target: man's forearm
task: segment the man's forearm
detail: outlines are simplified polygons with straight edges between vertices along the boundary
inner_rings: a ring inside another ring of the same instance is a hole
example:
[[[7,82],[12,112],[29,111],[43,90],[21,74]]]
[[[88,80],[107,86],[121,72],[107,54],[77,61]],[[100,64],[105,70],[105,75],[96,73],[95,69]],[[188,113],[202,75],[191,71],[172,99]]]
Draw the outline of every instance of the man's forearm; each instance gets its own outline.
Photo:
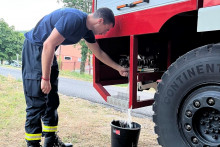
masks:
[[[95,56],[101,61],[105,64],[109,66],[118,71],[121,76],[128,76],[129,69],[127,68],[125,68],[121,66],[111,59],[105,52],[101,50],[97,42],[92,44],[87,42],[86,43]]]
[[[120,66],[121,65],[119,65],[110,58],[104,51],[100,49],[99,45],[96,43],[91,44],[91,43],[86,42],[87,45],[96,57],[105,64],[113,68],[114,69],[119,70]]]
[[[51,47],[44,47],[42,53],[42,77],[46,79],[50,79],[51,66],[53,59],[55,50]]]
[[[97,55],[96,56],[97,58],[105,64],[113,68],[114,69],[119,70],[120,67],[119,64],[118,64],[111,59],[104,51],[99,51],[101,52]]]

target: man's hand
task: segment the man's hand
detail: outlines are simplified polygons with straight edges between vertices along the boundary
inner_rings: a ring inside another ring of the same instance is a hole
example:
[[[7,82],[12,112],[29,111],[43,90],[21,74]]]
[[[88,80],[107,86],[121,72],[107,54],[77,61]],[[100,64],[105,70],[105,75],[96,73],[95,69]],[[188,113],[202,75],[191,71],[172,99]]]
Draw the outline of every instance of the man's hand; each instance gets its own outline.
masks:
[[[121,76],[128,77],[129,69],[130,68],[125,68],[121,66],[120,66],[118,70],[118,72],[119,72]]]
[[[44,94],[49,94],[49,93],[51,90],[51,85],[50,81],[46,81],[42,79],[41,82],[41,89]]]
[[[60,45],[65,39],[58,31],[56,28],[54,28],[50,35],[45,41],[43,44],[42,58],[42,77],[46,78],[41,80],[41,89],[43,93],[48,94],[50,93],[51,87],[50,80],[47,80],[47,78],[49,78],[51,74],[51,67],[53,60],[55,52],[55,50],[56,46]]]

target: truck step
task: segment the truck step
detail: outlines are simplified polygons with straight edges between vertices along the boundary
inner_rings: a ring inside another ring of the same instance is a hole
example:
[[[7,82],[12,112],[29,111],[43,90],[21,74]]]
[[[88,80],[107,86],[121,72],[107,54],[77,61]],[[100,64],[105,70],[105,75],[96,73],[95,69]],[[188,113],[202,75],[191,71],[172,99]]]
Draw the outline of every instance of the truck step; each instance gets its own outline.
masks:
[[[125,109],[128,109],[129,105],[129,95],[128,93],[118,92],[118,93],[117,95],[109,96],[107,98],[107,102],[112,105],[115,106]]]

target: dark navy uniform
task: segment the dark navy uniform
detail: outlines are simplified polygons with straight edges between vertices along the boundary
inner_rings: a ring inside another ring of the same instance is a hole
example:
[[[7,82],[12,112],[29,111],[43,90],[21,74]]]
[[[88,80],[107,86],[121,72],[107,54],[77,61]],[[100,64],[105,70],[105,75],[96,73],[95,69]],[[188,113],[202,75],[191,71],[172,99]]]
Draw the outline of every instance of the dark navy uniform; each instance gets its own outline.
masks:
[[[58,86],[58,77],[59,73],[57,61],[55,56],[51,67],[51,71],[50,80],[52,89],[48,95],[44,94],[41,90],[41,79],[42,75],[41,56],[43,48],[43,44],[50,34],[55,27],[58,31],[65,39],[62,43],[63,45],[74,44],[81,40],[83,38],[90,43],[95,43],[95,39],[94,35],[91,30],[86,27],[86,22],[87,14],[78,10],[71,8],[62,8],[64,9],[59,9],[47,15],[41,19],[35,27],[35,28],[25,34],[26,39],[24,43],[22,54],[22,72],[24,92],[27,106],[26,110],[27,114],[26,117],[25,130],[26,132],[25,137],[26,141],[31,142],[38,142],[41,140],[42,132],[45,134],[50,133],[55,133],[57,130],[58,122],[58,118],[57,109],[59,105]]]

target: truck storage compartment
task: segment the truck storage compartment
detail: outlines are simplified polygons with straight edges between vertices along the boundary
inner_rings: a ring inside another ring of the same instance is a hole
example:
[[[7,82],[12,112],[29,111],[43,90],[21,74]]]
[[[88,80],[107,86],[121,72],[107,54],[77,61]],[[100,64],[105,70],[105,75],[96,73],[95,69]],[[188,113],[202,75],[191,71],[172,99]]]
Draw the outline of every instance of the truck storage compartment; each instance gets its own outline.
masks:
[[[130,83],[129,88],[130,93],[125,95],[129,96],[130,100],[129,101],[133,108],[147,105],[152,104],[153,100],[150,101],[150,103],[144,102],[146,103],[139,103],[140,99],[137,95],[137,90],[132,90],[137,88],[140,90],[148,89],[152,87],[156,87],[156,83],[166,69],[167,67],[167,56],[168,42],[161,34],[157,33],[158,34],[153,34],[134,36],[119,37],[115,38],[102,39],[98,39],[98,42],[102,50],[106,52],[114,61],[122,66],[128,67],[130,68],[129,75],[129,81]],[[118,71],[111,68],[99,61],[98,59],[94,58],[94,67],[95,65],[94,72],[94,86],[104,99],[109,102],[108,97],[111,99],[111,102],[118,100],[113,97],[110,98],[110,94],[105,90],[106,89],[102,86],[119,84],[128,83],[128,77],[123,77],[119,75]],[[126,101],[123,98],[120,103],[128,102],[128,98]],[[147,87],[146,84],[150,84]],[[125,105],[122,106],[127,106],[127,104]]]

